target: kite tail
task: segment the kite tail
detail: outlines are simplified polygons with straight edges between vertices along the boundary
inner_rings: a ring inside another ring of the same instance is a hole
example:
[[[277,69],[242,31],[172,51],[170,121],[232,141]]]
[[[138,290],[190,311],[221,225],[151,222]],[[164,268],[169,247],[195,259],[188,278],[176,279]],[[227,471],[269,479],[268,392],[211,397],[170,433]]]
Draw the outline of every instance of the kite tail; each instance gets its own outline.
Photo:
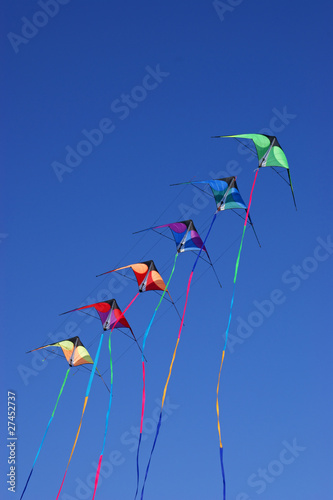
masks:
[[[231,301],[230,308],[228,323],[225,336],[225,341],[223,349],[222,356],[218,378],[217,390],[216,397],[216,403],[217,421],[219,438],[220,448],[220,452],[221,470],[223,482],[223,499],[225,500],[226,496],[226,490],[225,475],[223,461],[223,447],[221,437],[221,433],[219,417],[219,404],[218,400],[219,392],[220,378],[225,355],[229,330],[232,316],[232,312],[234,300],[235,292],[235,288],[241,254],[247,223],[249,219],[249,214],[250,208],[252,201],[253,192],[259,170],[257,168],[256,172],[251,190],[248,206],[245,219],[241,241],[236,262],[235,269],[233,287],[233,292]]]
[[[29,475],[27,480],[23,491],[21,495],[20,500],[22,500],[23,497],[29,482],[36,462],[44,442],[44,440],[48,431],[50,425],[55,413],[60,397],[62,393],[69,374],[70,368],[70,366],[67,370],[64,380],[57,398],[57,400],[50,419],[44,434],[39,448],[33,463],[32,468]]]
[[[77,432],[72,450],[70,456],[66,469],[60,488],[57,495],[56,500],[58,500],[64,483],[68,468],[70,464],[76,445],[79,435],[82,423],[83,418],[87,403],[92,383],[99,357],[103,340],[104,334],[103,330],[100,340],[92,369],[89,379],[87,388],[83,407],[79,426]]]
[[[223,461],[223,447],[220,447],[220,460],[222,473],[223,481],[223,497],[225,500],[226,496],[226,488],[225,477]]]
[[[177,253],[176,253],[173,266],[169,277],[158,304],[156,308],[146,331],[144,335],[142,350],[144,351],[146,340],[153,322],[156,314],[166,293],[175,269],[177,259],[179,254]],[[142,357],[142,362],[143,360],[143,355]]]
[[[141,415],[140,430],[140,434],[138,444],[136,461],[137,463],[137,483],[136,487],[135,500],[138,492],[140,475],[139,472],[139,456],[141,441],[143,424],[145,405],[145,374],[144,357],[143,353],[145,348],[146,341],[151,327],[157,312],[167,290],[175,269],[177,259],[179,254],[176,253],[173,266],[169,277],[164,290],[162,294],[159,302],[154,312],[150,322],[146,331],[144,335],[142,351],[142,356],[143,378],[143,383],[142,406]]]
[[[110,331],[109,340],[110,365],[111,375],[109,405],[108,410],[106,414],[105,421],[105,425],[103,442],[102,451],[100,455],[96,472],[95,479],[94,491],[93,495],[92,500],[94,500],[98,483],[99,476],[101,471],[101,467],[103,458],[106,439],[106,435],[108,430],[112,399],[113,387],[113,371],[111,351],[111,334],[115,328],[121,318],[125,317],[125,312],[129,309],[135,300],[140,294],[140,292],[138,292],[128,305],[122,312],[118,320],[113,326]],[[132,335],[137,343],[137,341],[132,331]]]
[[[161,410],[158,422],[155,436],[149,459],[146,470],[145,475],[144,481],[141,493],[141,500],[143,500],[144,492],[145,485],[148,474],[149,469],[151,460],[159,433],[160,428],[161,424],[162,415],[162,411]],[[178,345],[178,340],[177,343]]]
[[[142,361],[143,377],[143,385],[142,404],[141,417],[140,428],[140,432],[138,444],[136,460],[137,472],[137,479],[136,490],[134,499],[138,498],[137,497],[139,485],[140,475],[139,458],[142,435],[143,422],[145,405],[145,368],[144,361]]]
[[[111,346],[111,336],[112,332],[119,321],[123,317],[125,313],[133,303],[139,295],[139,292],[138,292],[121,314],[116,323],[115,323],[110,331],[109,340],[110,365],[111,376],[110,383],[110,391],[109,404],[106,416],[103,444],[101,454],[99,458],[98,466],[96,472],[94,486],[94,490],[92,500],[94,500],[98,484],[100,472],[104,451],[106,441],[106,437],[108,428],[109,418],[111,408],[113,392],[113,368]]]
[[[217,422],[219,438],[220,450],[220,458],[221,468],[223,483],[223,499],[225,500],[226,496],[225,495],[226,488],[225,481],[225,475],[223,461],[223,447],[221,437],[221,433],[219,417],[219,408],[218,397],[220,381],[221,372],[223,364],[225,354],[225,350],[223,350],[218,379],[217,390],[216,402]]]
[[[167,381],[165,385],[161,405],[160,415],[159,419],[153,444],[150,455],[145,474],[145,476],[141,492],[141,500],[143,499],[145,485],[147,478],[151,460],[152,456],[160,429],[161,425],[162,413],[168,385],[170,378],[179,342],[184,322],[188,299],[189,292],[192,279],[194,271],[201,254],[211,230],[217,215],[217,212],[215,212],[211,223],[204,240],[196,259],[189,277],[187,288],[184,308],[180,326],[177,340],[172,359],[169,370]]]
[[[156,443],[160,428],[161,424],[162,414],[167,389],[171,374],[179,342],[182,330],[187,304],[190,287],[193,275],[193,270],[192,270],[189,278],[187,287],[185,303],[181,322],[177,340],[172,359],[169,369],[169,373],[167,379],[164,389],[163,394],[159,419],[154,440],[150,455],[145,474],[145,476],[141,492],[141,500],[143,499],[145,485],[147,478],[151,460],[152,456]]]
[[[104,436],[102,450],[99,460],[95,478],[94,490],[92,500],[94,500],[98,483],[100,472],[102,460],[104,452],[105,445],[108,426],[109,417],[111,408],[113,389],[113,366],[112,362],[111,343],[111,337],[112,329],[110,332],[109,338],[109,342],[110,364],[111,375],[110,386],[110,393],[108,410],[106,415],[106,419]]]

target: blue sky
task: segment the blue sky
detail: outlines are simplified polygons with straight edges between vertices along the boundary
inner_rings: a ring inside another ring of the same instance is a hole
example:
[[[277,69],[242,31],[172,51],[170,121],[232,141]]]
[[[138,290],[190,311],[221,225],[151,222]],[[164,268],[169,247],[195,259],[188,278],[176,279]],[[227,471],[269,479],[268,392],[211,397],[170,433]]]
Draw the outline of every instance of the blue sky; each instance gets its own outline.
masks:
[[[25,353],[29,350],[54,340],[78,335],[94,357],[102,327],[98,321],[78,313],[59,318],[59,313],[90,302],[115,297],[123,310],[137,292],[133,281],[94,276],[121,265],[152,259],[166,281],[171,270],[175,249],[172,242],[153,233],[131,234],[152,225],[191,217],[203,237],[214,212],[214,202],[189,186],[169,187],[171,183],[237,174],[239,190],[247,203],[257,161],[234,140],[210,139],[215,135],[262,132],[276,135],[288,158],[298,208],[295,212],[289,187],[270,169],[260,170],[250,211],[262,245],[260,249],[250,229],[246,232],[237,283],[230,337],[221,379],[220,402],[228,500],[280,499],[329,500],[332,496],[332,385],[331,354],[333,239],[329,203],[333,195],[329,148],[332,131],[332,74],[328,53],[331,42],[332,7],[327,0],[318,4],[283,0],[274,3],[234,0],[215,2],[143,2],[33,1],[7,2],[3,9],[1,49],[4,70],[2,84],[2,196],[0,238],[3,284],[1,291],[3,339],[1,426],[7,427],[7,390],[16,393],[16,497],[21,493],[55,403],[67,366],[63,358]],[[243,223],[231,211],[219,214],[206,245],[223,286],[219,288],[214,273],[201,261],[195,271],[183,331],[168,392],[165,416],[145,492],[145,499],[222,499],[215,403],[216,383],[230,304],[234,269]],[[114,396],[104,458],[105,467],[96,498],[133,499],[136,485],[135,442],[140,421],[142,380],[140,351],[128,338],[116,331],[111,335],[114,366]],[[71,372],[25,496],[26,500],[56,498],[78,425],[89,374],[83,369]],[[152,443],[156,416],[178,332],[179,318],[167,302],[160,308],[146,345],[146,418],[140,466],[145,467]],[[109,394],[101,381],[95,378],[76,451],[68,472],[60,500],[91,498],[91,482],[101,449]],[[153,292],[141,295],[126,315],[137,337],[142,337],[159,299]],[[179,310],[183,309],[187,281],[195,258],[189,251],[179,257],[170,290]],[[7,440],[3,435],[1,455],[1,498],[13,498],[3,476],[9,472]],[[109,384],[107,341],[103,343],[99,367]]]

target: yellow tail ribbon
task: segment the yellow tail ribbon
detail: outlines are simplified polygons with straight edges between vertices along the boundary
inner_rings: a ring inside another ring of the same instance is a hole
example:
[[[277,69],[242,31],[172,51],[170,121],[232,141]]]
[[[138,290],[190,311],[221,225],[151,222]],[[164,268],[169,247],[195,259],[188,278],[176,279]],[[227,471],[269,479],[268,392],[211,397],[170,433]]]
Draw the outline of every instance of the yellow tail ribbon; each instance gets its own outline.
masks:
[[[88,398],[86,395],[84,402],[81,418],[77,433],[75,439],[74,443],[69,459],[66,469],[67,472],[67,470],[71,461],[76,445],[80,431],[82,423],[83,418],[85,411],[88,399]]]
[[[165,386],[162,399],[161,408],[161,413],[162,411],[166,395],[168,385],[172,370],[174,361],[175,359],[177,348],[179,343],[180,337],[178,337],[174,351],[172,360],[170,365],[169,372]]]
[[[219,414],[219,404],[218,399],[220,380],[221,372],[223,364],[225,354],[225,350],[223,350],[219,373],[218,380],[216,396],[216,405],[217,419],[218,431],[220,444],[220,448],[222,448],[221,431],[220,427]]]

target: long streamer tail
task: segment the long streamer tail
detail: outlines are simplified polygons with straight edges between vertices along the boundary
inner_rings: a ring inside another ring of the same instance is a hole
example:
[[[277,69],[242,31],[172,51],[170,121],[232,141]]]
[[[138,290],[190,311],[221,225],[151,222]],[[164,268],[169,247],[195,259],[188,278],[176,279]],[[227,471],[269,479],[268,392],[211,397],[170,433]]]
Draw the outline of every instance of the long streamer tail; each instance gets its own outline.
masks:
[[[184,320],[187,303],[188,295],[193,274],[193,271],[192,271],[188,282],[187,289],[185,305],[182,318],[181,325],[178,336],[172,359],[169,369],[169,373],[167,379],[167,381],[164,388],[161,406],[160,414],[158,423],[153,444],[148,462],[146,469],[144,480],[141,492],[141,500],[143,499],[145,486],[149,470],[152,457],[160,429],[162,416],[163,407],[167,389],[171,374],[179,342],[182,328]]]
[[[101,336],[97,351],[92,369],[89,379],[87,388],[83,407],[80,421],[79,425],[75,439],[70,456],[66,469],[60,488],[57,495],[56,500],[58,500],[65,480],[67,472],[69,466],[76,446],[80,431],[84,414],[88,400],[89,395],[92,383],[99,357],[104,336],[104,331]]]
[[[150,322],[148,326],[144,335],[142,351],[142,357],[143,379],[143,392],[142,397],[140,430],[140,434],[138,444],[136,461],[137,465],[137,482],[136,486],[135,499],[137,498],[140,477],[139,458],[142,433],[144,415],[145,405],[145,371],[144,358],[143,354],[147,338],[154,319],[163,299],[175,270],[176,262],[179,254],[176,253],[173,266],[170,275],[166,284],[165,289],[162,294],[159,302],[154,312]]]
[[[161,405],[160,415],[157,427],[153,444],[148,462],[146,470],[143,484],[141,492],[141,500],[143,499],[144,494],[144,490],[147,478],[152,457],[155,447],[160,429],[164,402],[165,400],[167,389],[171,375],[172,370],[181,334],[184,322],[188,299],[190,287],[194,271],[201,254],[211,230],[217,215],[217,212],[215,212],[211,223],[204,240],[201,248],[194,263],[192,270],[190,274],[187,286],[185,303],[180,326],[177,340],[172,359],[169,370],[169,372],[166,383],[164,388],[162,400]]]
[[[31,477],[36,462],[44,442],[47,433],[54,416],[59,400],[64,388],[66,382],[70,371],[70,366],[67,370],[64,380],[57,398],[57,400],[51,416],[43,436],[40,446],[38,450],[32,466],[32,468],[29,475],[27,480],[20,498],[20,500],[22,500],[23,497]]]
[[[96,472],[94,484],[94,490],[92,500],[94,500],[98,484],[101,467],[104,451],[105,446],[108,427],[110,411],[111,411],[112,398],[113,394],[113,366],[112,362],[111,341],[111,335],[117,323],[115,323],[110,331],[109,340],[110,367],[111,376],[110,383],[110,389],[109,404],[106,416],[103,443],[102,450],[99,459],[98,466]],[[125,313],[133,303],[139,295],[139,291],[123,311],[118,319],[118,321],[123,317]]]
[[[232,316],[233,302],[234,304],[235,288],[239,265],[240,257],[242,249],[247,223],[249,219],[249,214],[250,208],[252,201],[253,192],[259,170],[257,168],[256,172],[251,190],[248,206],[245,219],[241,241],[236,262],[235,268],[233,288],[233,292],[231,301],[230,308],[228,323],[225,336],[225,341],[223,349],[222,356],[218,378],[216,397],[216,402],[217,422],[219,439],[220,449],[220,454],[221,470],[223,482],[223,499],[225,500],[226,496],[226,487],[225,474],[223,460],[223,447],[221,438],[221,434],[219,414],[219,403],[218,399],[221,373],[224,360],[227,343],[228,335]]]
[[[226,496],[226,487],[225,476],[223,460],[223,447],[220,447],[220,459],[221,467],[223,482],[223,497],[225,500]]]
[[[105,445],[108,426],[110,412],[111,408],[113,389],[113,366],[112,362],[111,341],[111,335],[112,331],[111,330],[109,337],[109,342],[110,364],[111,377],[110,382],[110,391],[109,404],[106,416],[105,430],[104,434],[102,450],[99,460],[95,478],[94,489],[92,500],[94,500],[98,483],[100,472],[102,460],[104,452]]]
[[[139,457],[140,453],[140,448],[142,436],[143,420],[144,416],[145,402],[145,366],[144,361],[142,361],[143,377],[143,387],[142,402],[141,417],[140,428],[140,432],[137,450],[136,462],[137,470],[137,480],[135,496],[135,500],[137,497],[139,485],[140,477]]]
[[[223,460],[223,447],[221,438],[221,434],[219,416],[219,406],[218,397],[220,381],[221,372],[223,364],[225,354],[225,350],[223,350],[218,379],[217,389],[216,402],[217,422],[219,438],[220,450],[220,458],[221,468],[223,483],[223,499],[225,499],[226,488],[225,477],[224,467]]]

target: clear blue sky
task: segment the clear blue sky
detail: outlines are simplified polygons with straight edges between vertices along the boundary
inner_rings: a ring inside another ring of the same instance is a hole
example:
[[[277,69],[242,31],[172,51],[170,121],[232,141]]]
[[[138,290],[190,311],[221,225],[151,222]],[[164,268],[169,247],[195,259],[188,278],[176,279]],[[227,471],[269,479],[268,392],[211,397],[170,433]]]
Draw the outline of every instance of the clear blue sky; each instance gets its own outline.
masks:
[[[133,282],[94,277],[105,270],[152,258],[166,281],[170,272],[176,247],[152,232],[133,236],[135,230],[190,217],[203,237],[214,212],[214,203],[189,187],[169,187],[170,183],[235,174],[244,200],[248,200],[256,163],[234,140],[210,139],[214,135],[263,132],[276,134],[288,158],[298,207],[296,213],[288,186],[270,169],[259,171],[251,212],[263,248],[259,248],[250,229],[246,233],[239,271],[231,330],[221,382],[220,401],[228,500],[329,500],[333,498],[332,473],[332,304],[333,237],[330,203],[332,196],[331,138],[332,134],[331,3],[238,0],[185,2],[34,1],[17,0],[3,5],[1,49],[3,73],[1,99],[2,121],[2,181],[0,243],[3,283],[1,291],[2,326],[1,461],[0,498],[19,498],[56,400],[67,367],[65,359],[30,355],[25,352],[51,340],[78,335],[94,357],[102,325],[79,313],[59,318],[58,313],[105,298],[115,298],[123,310],[137,291]],[[231,212],[220,213],[206,245],[224,287],[220,289],[212,272],[203,261],[196,268],[181,340],[168,392],[167,409],[147,483],[145,500],[222,499],[215,403],[216,383],[230,304],[234,268],[243,222]],[[140,353],[127,337],[116,331],[112,338],[114,366],[114,396],[105,453],[105,471],[96,498],[133,499],[136,484],[135,439],[140,422],[142,379]],[[55,499],[78,426],[89,373],[72,370],[25,496],[27,500]],[[76,450],[68,472],[61,500],[91,498],[91,483],[101,449],[109,394],[101,381],[95,378]],[[154,423],[177,336],[179,319],[167,302],[161,306],[147,342],[146,419],[141,458],[144,469],[153,439]],[[7,436],[7,390],[17,393],[16,495],[8,491],[4,476],[9,470]],[[141,295],[126,316],[137,337],[142,337],[159,298],[152,292]],[[181,311],[194,255],[188,252],[179,257],[170,292]],[[99,368],[109,384],[107,341],[103,342]]]

